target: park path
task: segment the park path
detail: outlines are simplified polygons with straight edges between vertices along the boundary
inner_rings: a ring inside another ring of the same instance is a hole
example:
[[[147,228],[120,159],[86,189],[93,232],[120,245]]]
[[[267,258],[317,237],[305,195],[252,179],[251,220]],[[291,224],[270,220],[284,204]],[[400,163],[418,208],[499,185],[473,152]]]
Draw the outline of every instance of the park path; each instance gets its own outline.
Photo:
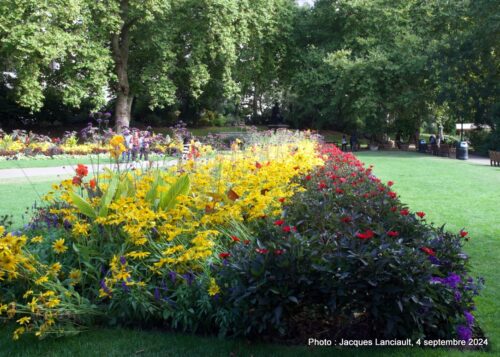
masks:
[[[23,168],[1,169],[0,172],[0,184],[3,179],[8,179],[35,178],[49,177],[51,176],[55,177],[60,176],[73,176],[75,173],[75,169],[77,165],[66,165],[64,166],[37,168]],[[159,161],[151,163],[145,161],[141,162],[127,163],[120,164],[120,170],[124,170],[139,169],[143,170],[151,167],[155,168],[158,167],[170,167],[177,164],[178,160],[170,160],[168,161]],[[88,164],[90,165],[86,165],[89,169],[89,173],[97,173],[99,167],[99,172],[103,172],[107,168],[116,168],[116,164],[102,164],[98,166]]]

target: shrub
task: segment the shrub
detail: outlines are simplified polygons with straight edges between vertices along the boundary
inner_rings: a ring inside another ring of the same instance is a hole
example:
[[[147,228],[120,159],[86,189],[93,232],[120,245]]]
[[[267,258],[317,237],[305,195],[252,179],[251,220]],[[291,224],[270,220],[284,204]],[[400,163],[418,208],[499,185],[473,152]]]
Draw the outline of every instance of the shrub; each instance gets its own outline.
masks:
[[[397,196],[388,185],[384,185],[352,155],[340,153],[335,147],[325,147],[323,151],[328,157],[325,166],[305,178],[307,190],[299,193],[289,200],[282,219],[257,226],[250,233],[240,230],[239,242],[228,249],[223,264],[217,265],[218,284],[222,287],[220,315],[233,318],[219,319],[223,332],[253,336],[269,336],[303,339],[307,337],[329,338],[449,338],[464,337],[464,331],[475,328],[471,312],[474,308],[473,299],[482,283],[468,277],[468,257],[460,251],[466,233],[452,234],[427,224],[423,212],[412,213],[398,201]]]

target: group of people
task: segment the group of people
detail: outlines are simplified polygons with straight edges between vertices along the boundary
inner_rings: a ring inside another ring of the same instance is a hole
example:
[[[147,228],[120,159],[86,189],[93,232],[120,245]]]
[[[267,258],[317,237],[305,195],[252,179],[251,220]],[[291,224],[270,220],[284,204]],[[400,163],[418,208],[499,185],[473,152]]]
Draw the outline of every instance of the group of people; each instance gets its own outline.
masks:
[[[356,134],[352,134],[349,140],[351,151],[357,151],[359,148],[359,143]],[[346,135],[342,135],[341,148],[342,151],[347,151],[347,140]]]
[[[123,130],[124,143],[126,150],[122,154],[122,160],[129,162],[130,160],[135,161],[138,157],[140,161],[141,160],[148,160],[149,156],[152,137],[151,132],[147,131],[141,131],[134,129],[131,131],[127,128]]]

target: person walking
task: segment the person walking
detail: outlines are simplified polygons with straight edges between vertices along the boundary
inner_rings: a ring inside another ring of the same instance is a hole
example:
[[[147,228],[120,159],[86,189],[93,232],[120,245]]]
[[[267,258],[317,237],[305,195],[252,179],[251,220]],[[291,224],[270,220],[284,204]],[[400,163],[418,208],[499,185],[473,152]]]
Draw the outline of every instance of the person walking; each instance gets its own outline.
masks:
[[[147,131],[143,134],[141,142],[140,155],[139,159],[142,160],[143,156],[145,161],[147,161],[149,157],[150,139],[150,135]]]
[[[138,131],[134,131],[131,141],[132,145],[132,161],[136,161],[138,152],[139,152],[140,148],[140,139]]]
[[[127,158],[126,162],[128,162],[130,161],[131,151],[131,147],[132,135],[128,129],[125,129],[123,134],[124,140],[124,145],[126,149],[122,154],[122,161],[125,161],[125,158]]]
[[[345,135],[342,135],[341,148],[342,151],[347,151],[347,140]]]

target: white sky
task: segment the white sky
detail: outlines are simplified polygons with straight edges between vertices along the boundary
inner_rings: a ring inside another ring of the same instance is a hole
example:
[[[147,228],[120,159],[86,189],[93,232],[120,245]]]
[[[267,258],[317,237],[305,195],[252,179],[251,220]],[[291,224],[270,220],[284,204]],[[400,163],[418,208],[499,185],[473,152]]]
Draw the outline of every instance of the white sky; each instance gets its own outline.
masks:
[[[301,5],[310,4],[308,5],[313,5],[315,0],[297,0],[298,4]]]

